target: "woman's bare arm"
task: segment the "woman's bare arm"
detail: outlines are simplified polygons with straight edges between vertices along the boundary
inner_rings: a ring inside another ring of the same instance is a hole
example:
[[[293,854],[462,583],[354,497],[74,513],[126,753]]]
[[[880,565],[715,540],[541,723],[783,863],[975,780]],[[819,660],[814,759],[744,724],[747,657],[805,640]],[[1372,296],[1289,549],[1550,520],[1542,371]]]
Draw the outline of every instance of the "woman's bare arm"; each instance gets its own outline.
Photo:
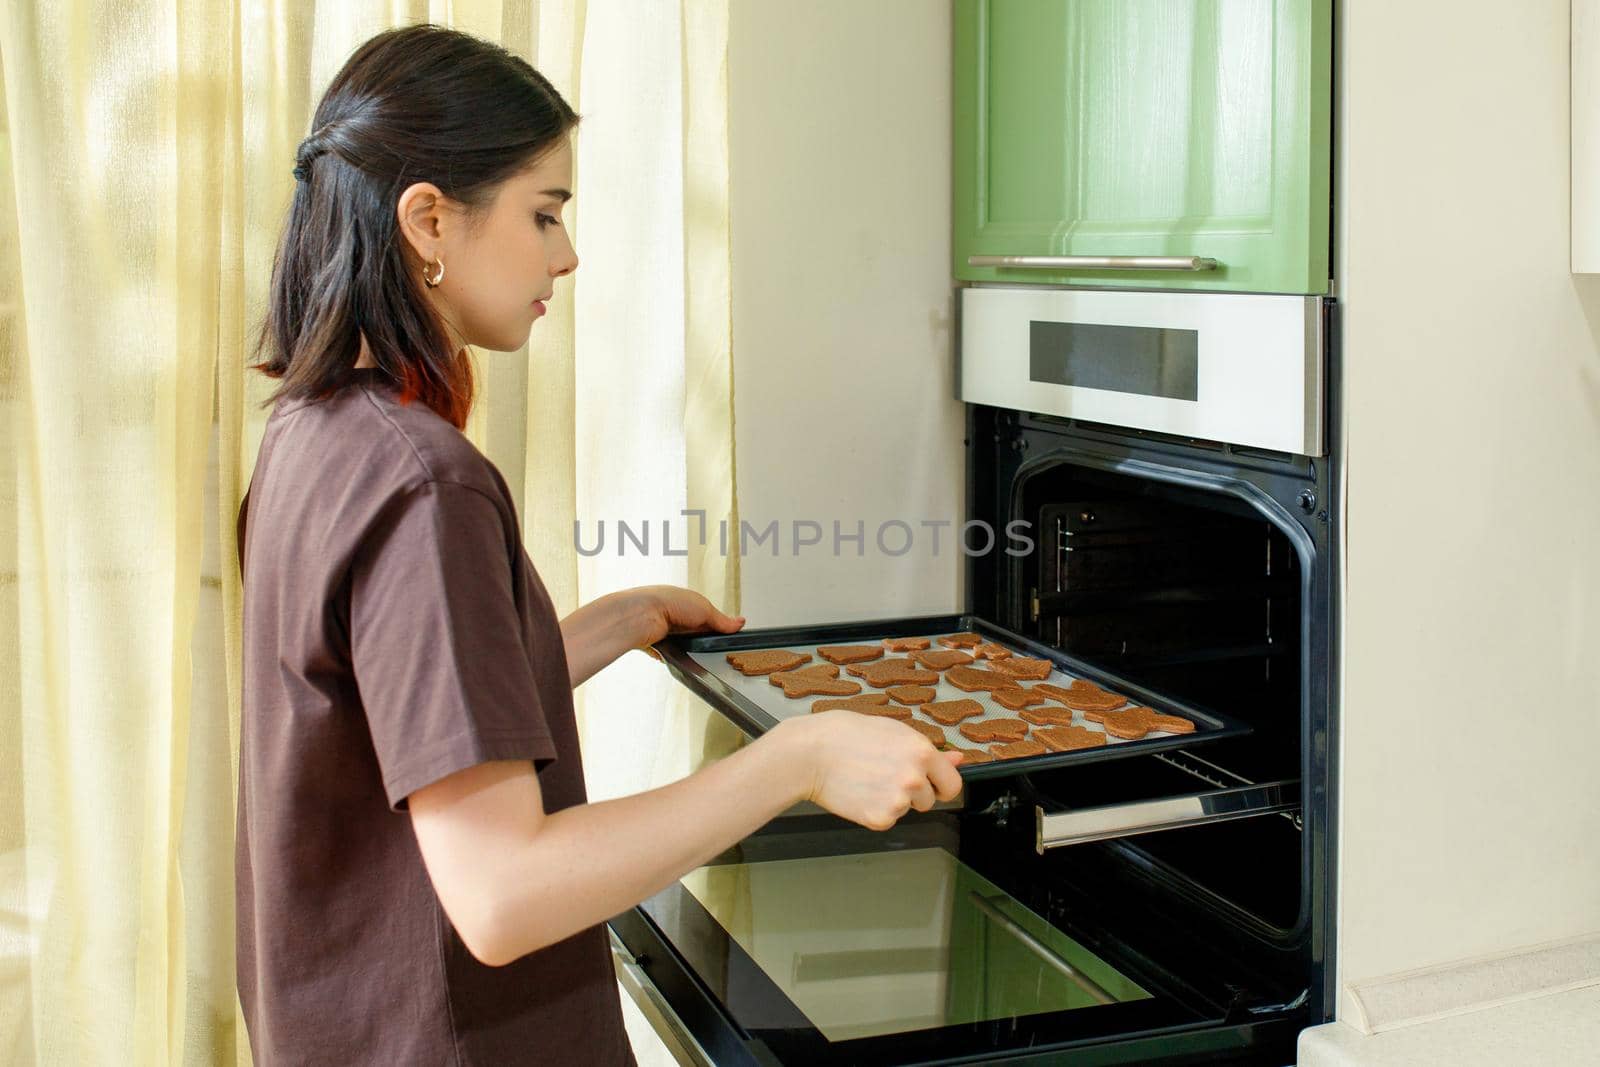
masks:
[[[639,596],[635,590],[626,590],[603,596],[580,607],[564,618],[560,623],[572,688],[576,688],[602,669],[630,650],[646,646],[653,642],[652,609],[647,599]]]
[[[570,936],[643,901],[801,800],[809,799],[842,816],[875,829],[885,829],[912,807],[922,811],[959,793],[962,783],[949,754],[938,752],[914,731],[890,719],[839,711],[788,720],[745,748],[685,779],[650,792],[545,814],[537,776],[526,761],[498,761],[467,768],[409,796],[411,819],[430,878],[445,911],[470,952],[485,964],[501,965]]]
[[[745,620],[726,615],[699,593],[675,586],[661,585],[628,589],[605,595],[575,610],[560,622],[571,682],[574,689],[631,649],[646,648],[672,632],[699,632],[733,633],[742,628]]]

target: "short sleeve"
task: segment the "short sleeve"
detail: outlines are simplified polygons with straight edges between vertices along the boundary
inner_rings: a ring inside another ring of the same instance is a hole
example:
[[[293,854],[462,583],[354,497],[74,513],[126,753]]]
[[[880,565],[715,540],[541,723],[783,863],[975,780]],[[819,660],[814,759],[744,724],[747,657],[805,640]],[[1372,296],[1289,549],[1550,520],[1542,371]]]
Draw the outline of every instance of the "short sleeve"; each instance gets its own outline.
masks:
[[[468,485],[435,481],[425,483],[394,503],[358,549],[351,571],[350,642],[354,672],[390,806],[398,812],[411,792],[462,769],[490,760],[529,759],[541,767],[556,755],[524,641],[523,611],[514,581],[507,530],[495,501]]]

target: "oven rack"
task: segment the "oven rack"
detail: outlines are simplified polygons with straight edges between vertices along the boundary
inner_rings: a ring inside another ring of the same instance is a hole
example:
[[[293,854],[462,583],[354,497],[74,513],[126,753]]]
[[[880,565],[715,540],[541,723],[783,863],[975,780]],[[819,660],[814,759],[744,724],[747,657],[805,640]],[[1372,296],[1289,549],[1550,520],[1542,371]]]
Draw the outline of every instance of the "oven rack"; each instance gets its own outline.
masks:
[[[1040,613],[1045,615],[1121,612],[1140,607],[1251,601],[1294,594],[1298,589],[1300,580],[1292,576],[1256,579],[1233,583],[1164,585],[1157,588],[1101,588],[1054,591],[1040,591],[1037,595]]]
[[[1035,848],[1040,855],[1052,849],[1089,842],[1279,813],[1301,828],[1299,780],[1255,782],[1184,750],[1152,753],[1155,758],[1217,788],[1084,808],[1069,808],[1035,796]]]

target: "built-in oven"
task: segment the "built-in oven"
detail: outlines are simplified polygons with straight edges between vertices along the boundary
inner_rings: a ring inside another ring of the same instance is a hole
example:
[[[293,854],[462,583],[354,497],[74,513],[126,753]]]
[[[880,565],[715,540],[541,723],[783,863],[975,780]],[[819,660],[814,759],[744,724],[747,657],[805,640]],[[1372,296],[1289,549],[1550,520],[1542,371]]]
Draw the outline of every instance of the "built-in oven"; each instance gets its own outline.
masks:
[[[756,679],[748,684],[721,666],[729,650],[796,648],[966,631],[1050,663],[1051,678],[1078,678],[1192,722],[1194,730],[965,766],[962,797],[876,834],[810,808],[791,812],[612,923],[619,978],[684,1064],[1292,1063],[1297,1032],[1332,1017],[1334,716],[1337,500],[1334,305],[1318,298],[970,287],[959,291],[959,392],[967,404],[967,520],[1028,530],[1028,550],[967,555],[966,603],[961,614],[672,639],[662,651],[705,715],[724,716],[753,736],[785,713]]]

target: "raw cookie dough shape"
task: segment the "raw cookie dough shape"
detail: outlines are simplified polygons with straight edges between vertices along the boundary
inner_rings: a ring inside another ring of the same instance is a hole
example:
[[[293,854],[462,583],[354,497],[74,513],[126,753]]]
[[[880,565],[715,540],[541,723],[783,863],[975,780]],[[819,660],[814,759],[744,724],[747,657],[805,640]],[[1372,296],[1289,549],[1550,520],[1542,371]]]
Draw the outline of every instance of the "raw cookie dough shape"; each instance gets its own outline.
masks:
[[[949,701],[928,703],[917,709],[935,721],[947,726],[959,723],[964,719],[980,716],[984,713],[981,704],[975,700],[965,698]]]
[[[979,743],[1020,741],[1029,733],[1029,725],[1018,719],[1002,718],[971,722],[960,723],[959,731],[969,740]]]
[[[1022,688],[1020,683],[1015,679],[988,669],[966,666],[956,666],[948,669],[943,678],[957,688],[968,692],[987,691],[993,692],[1002,689]]]
[[[864,693],[857,696],[828,698],[816,701],[812,704],[811,713],[819,713],[834,710],[847,710],[863,714],[885,716],[900,719],[910,719],[911,713],[909,709],[889,703],[886,695],[881,693]]]
[[[935,670],[944,670],[953,666],[972,664],[973,660],[971,655],[963,651],[951,649],[928,651],[915,651],[910,654],[910,658],[924,668]]]
[[[1091,731],[1084,727],[1067,725],[1049,725],[1034,729],[1031,736],[1051,751],[1064,752],[1107,745],[1105,734],[1096,731]]]
[[[727,662],[746,676],[758,676],[788,670],[810,661],[812,657],[808,654],[779,650],[760,650],[726,653]]]
[[[984,643],[982,637],[974,633],[964,632],[938,637],[938,643],[948,648],[972,648]]]
[[[884,656],[884,647],[875,645],[841,645],[837,646],[819,646],[816,651],[818,656],[834,664],[850,664],[876,660]]]
[[[1015,711],[1035,705],[1046,704],[1049,699],[1046,695],[1027,688],[1018,688],[1014,689],[1003,689],[992,692],[991,697],[997,703],[1011,710]]]
[[[1121,707],[1128,702],[1124,697],[1078,679],[1069,687],[1065,688],[1047,683],[1034,686],[1035,690],[1079,711],[1105,711]]]
[[[882,644],[888,651],[899,653],[928,649],[931,641],[925,637],[884,638]]]
[[[1184,718],[1163,715],[1148,707],[1138,706],[1118,711],[1104,711],[1092,710],[1085,712],[1085,719],[1102,724],[1107,733],[1122,739],[1135,740],[1142,738],[1152,731],[1172,733],[1192,733],[1195,729],[1194,723]]]
[[[847,673],[862,679],[875,688],[882,688],[893,685],[919,685],[936,684],[939,679],[938,672],[919,668],[910,659],[884,659],[863,665],[846,667]]]
[[[806,666],[798,667],[790,671],[774,672],[796,677],[801,677],[815,679],[831,679],[839,677],[839,667],[826,663],[815,663]]]
[[[1015,678],[1038,681],[1049,677],[1054,667],[1049,660],[1026,657],[1014,656],[992,661],[992,668],[999,673]]]
[[[991,746],[990,751],[996,758],[1001,760],[1030,757],[1044,754],[1049,750],[1040,742],[1030,739],[1025,739],[1004,744],[998,744]]]
[[[1031,724],[1039,726],[1070,726],[1074,724],[1074,715],[1071,709],[1055,705],[1025,708],[1019,711],[1019,717]]]
[[[859,682],[806,675],[802,672],[775,672],[768,677],[772,684],[780,687],[787,698],[794,699],[810,696],[847,696],[861,693],[862,688]]]

